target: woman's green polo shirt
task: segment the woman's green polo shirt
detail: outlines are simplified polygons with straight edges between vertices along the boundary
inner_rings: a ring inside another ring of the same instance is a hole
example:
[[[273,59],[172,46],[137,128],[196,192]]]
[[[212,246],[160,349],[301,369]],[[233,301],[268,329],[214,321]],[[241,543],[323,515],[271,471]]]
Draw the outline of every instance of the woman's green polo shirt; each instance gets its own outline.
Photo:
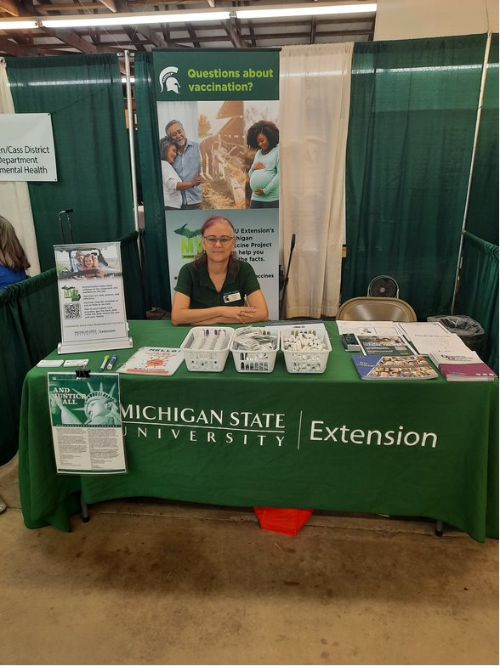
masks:
[[[209,276],[206,263],[196,267],[194,262],[183,265],[180,270],[175,290],[191,298],[190,307],[196,309],[221,306],[245,306],[245,297],[260,289],[259,282],[251,265],[246,262],[237,260],[238,271],[228,271],[226,279],[220,292],[218,292]]]

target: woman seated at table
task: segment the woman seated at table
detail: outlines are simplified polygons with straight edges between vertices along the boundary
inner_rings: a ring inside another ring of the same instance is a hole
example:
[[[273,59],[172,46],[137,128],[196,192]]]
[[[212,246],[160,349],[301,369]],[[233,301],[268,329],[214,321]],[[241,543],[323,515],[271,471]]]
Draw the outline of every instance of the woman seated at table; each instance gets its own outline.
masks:
[[[27,279],[26,270],[30,265],[12,224],[4,217],[0,214],[0,291],[11,285]]]
[[[220,216],[212,216],[203,224],[201,231],[203,252],[195,261],[184,265],[179,272],[172,308],[171,319],[174,325],[248,324],[268,320],[268,307],[257,278],[251,265],[237,258],[235,252],[235,230],[232,224],[227,218]]]

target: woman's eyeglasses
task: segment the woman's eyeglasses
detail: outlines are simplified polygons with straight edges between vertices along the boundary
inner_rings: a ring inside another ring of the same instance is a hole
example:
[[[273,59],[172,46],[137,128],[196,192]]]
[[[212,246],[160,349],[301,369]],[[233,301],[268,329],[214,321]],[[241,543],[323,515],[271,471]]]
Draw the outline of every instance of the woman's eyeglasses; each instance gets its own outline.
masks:
[[[215,236],[203,236],[204,240],[211,245],[215,245],[218,243],[222,244],[220,245],[225,245],[234,240],[234,237],[226,236],[217,237]]]

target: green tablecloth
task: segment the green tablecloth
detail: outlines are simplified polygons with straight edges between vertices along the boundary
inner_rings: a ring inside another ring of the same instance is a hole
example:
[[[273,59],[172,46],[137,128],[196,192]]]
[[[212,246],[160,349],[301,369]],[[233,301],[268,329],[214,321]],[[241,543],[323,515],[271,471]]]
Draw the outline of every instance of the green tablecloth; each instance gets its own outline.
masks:
[[[440,378],[426,381],[363,381],[358,378],[349,354],[344,352],[334,323],[327,324],[333,347],[324,375],[296,375],[287,373],[283,356],[280,351],[273,374],[236,373],[231,355],[222,373],[189,372],[183,364],[171,378],[120,375],[128,473],[120,476],[94,477],[57,475],[54,461],[46,388],[47,369],[33,368],[27,375],[23,389],[19,463],[22,509],[26,527],[37,528],[49,524],[64,530],[70,529],[70,515],[79,511],[79,492],[88,503],[127,497],[152,497],[223,505],[285,507],[425,517],[440,520],[467,532],[478,541],[498,535],[498,382],[449,383]],[[134,346],[179,346],[189,329],[162,321],[130,322]],[[86,353],[92,370],[97,372],[104,354]],[[119,350],[117,369],[135,350]]]

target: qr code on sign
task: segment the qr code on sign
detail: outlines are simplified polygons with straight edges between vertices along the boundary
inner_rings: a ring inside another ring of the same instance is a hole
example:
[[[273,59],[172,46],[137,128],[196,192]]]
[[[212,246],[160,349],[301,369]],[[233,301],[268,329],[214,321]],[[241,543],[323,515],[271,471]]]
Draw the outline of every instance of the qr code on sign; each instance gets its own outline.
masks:
[[[69,304],[64,304],[64,319],[76,319],[81,318],[81,308],[80,303],[73,303]]]

